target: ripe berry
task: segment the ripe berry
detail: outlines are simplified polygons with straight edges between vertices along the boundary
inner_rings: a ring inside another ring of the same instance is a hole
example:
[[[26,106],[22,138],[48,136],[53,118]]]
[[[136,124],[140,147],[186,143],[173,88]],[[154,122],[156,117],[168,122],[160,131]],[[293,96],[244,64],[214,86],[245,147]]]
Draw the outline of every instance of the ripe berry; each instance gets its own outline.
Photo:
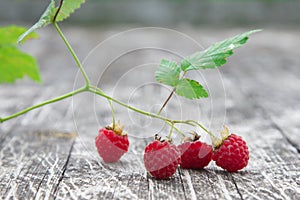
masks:
[[[116,123],[114,127],[110,126],[105,127],[100,129],[98,135],[95,139],[95,143],[99,154],[105,162],[109,163],[116,162],[119,160],[122,155],[128,151],[129,144],[128,137],[122,130],[122,126],[118,123]]]
[[[144,162],[146,170],[154,177],[158,179],[165,179],[170,177],[175,173],[178,166],[180,162],[180,153],[177,147],[169,142],[167,141],[160,141],[160,140],[156,138],[156,140],[146,146],[144,153]]]
[[[242,169],[247,166],[249,158],[249,152],[246,143],[241,137],[234,134],[229,135],[228,130],[229,129],[225,128],[225,133],[227,132],[227,137],[225,137],[226,134],[223,134],[222,137],[223,138],[221,143],[219,146],[217,145],[212,158],[216,163],[217,165],[230,172],[235,172]]]
[[[210,162],[212,158],[213,150],[211,146],[205,143],[198,140],[194,141],[186,141],[178,146],[179,149],[181,153],[181,165],[180,163],[181,168],[190,169],[201,169],[208,165]]]

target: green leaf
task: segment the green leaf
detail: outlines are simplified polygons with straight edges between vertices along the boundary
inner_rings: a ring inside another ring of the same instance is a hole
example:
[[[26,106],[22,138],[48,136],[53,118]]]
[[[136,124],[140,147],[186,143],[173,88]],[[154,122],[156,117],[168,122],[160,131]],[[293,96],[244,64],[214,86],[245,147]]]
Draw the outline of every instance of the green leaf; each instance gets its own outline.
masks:
[[[18,37],[23,33],[27,30],[26,29],[22,27],[14,26],[8,26],[6,27],[0,27],[0,45],[6,45],[17,44]],[[24,41],[33,38],[37,38],[38,36],[35,32],[32,33],[28,35],[24,39]]]
[[[184,71],[203,69],[220,67],[221,66],[226,63],[226,58],[230,57],[233,53],[233,50],[245,44],[247,41],[250,34],[260,31],[261,30],[252,30],[233,37],[217,43],[211,46],[204,51],[198,52],[190,56],[189,56],[181,62],[181,69]]]
[[[59,8],[55,6],[55,0],[51,0],[51,2],[38,21],[30,28],[23,34],[19,37],[18,42],[20,42],[28,35],[32,32],[39,28],[44,27],[52,23],[53,23],[54,18],[56,13]],[[70,16],[76,9],[80,8],[81,4],[85,2],[85,0],[64,0],[61,8],[56,18],[56,22],[58,22],[62,21]]]
[[[24,77],[26,75],[32,79],[38,82],[42,81],[41,80],[40,78],[36,60],[32,57],[31,56],[20,51],[15,47],[13,46],[4,46],[6,47],[1,46],[0,49],[0,84],[3,83],[14,83],[16,79],[20,79]]]
[[[85,3],[85,0],[64,0],[61,8],[58,15],[57,16],[56,21],[58,22],[62,21],[67,18],[77,9],[81,7],[81,4]]]
[[[160,64],[156,72],[155,73],[155,77],[158,82],[171,86],[176,86],[179,80],[180,76],[180,67],[174,62],[163,59]]]
[[[198,99],[202,97],[208,97],[208,93],[206,91],[203,87],[203,86],[198,83],[197,81],[188,79],[181,79],[178,83],[176,87],[176,93],[181,96],[185,97],[189,99]]]
[[[19,37],[18,42],[19,43],[23,41],[25,37],[26,37],[31,33],[37,29],[44,27],[51,23],[56,11],[55,6],[55,1],[53,0],[51,2],[38,21],[29,29]]]
[[[29,77],[33,80],[40,82],[41,80],[40,78],[36,60],[31,56],[20,51],[17,47],[17,39],[26,29],[22,27],[12,26],[4,27],[0,28],[0,83],[14,83],[18,79],[22,78],[27,75]],[[24,41],[28,39],[37,37],[36,33],[33,32],[24,37]]]

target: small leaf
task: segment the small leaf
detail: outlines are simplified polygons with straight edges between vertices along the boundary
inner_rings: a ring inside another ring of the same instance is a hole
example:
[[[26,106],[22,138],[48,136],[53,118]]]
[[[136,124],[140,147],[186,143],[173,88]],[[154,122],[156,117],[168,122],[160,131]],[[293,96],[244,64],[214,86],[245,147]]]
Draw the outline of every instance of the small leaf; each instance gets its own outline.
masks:
[[[202,97],[208,97],[208,93],[206,91],[203,87],[203,86],[198,83],[197,81],[188,79],[181,79],[178,83],[176,87],[176,93],[181,96],[185,97],[189,99],[198,99]]]
[[[40,18],[35,24],[19,37],[18,42],[19,43],[23,41],[24,39],[24,38],[37,29],[44,27],[53,22],[52,21],[52,20],[55,14],[55,1],[53,0],[51,0],[51,2]]]
[[[17,44],[18,37],[27,30],[23,27],[15,26],[8,26],[6,27],[0,27],[0,45],[6,45]],[[35,33],[33,32],[30,34],[26,36],[28,37],[24,38],[24,41],[28,39],[35,38],[36,38],[39,36]]]
[[[56,21],[59,22],[64,20],[70,16],[75,10],[81,7],[81,4],[85,3],[85,0],[64,0],[61,8],[57,16]]]
[[[233,50],[241,46],[246,43],[250,34],[260,31],[261,30],[252,30],[254,31],[249,31],[236,36],[214,44],[208,48],[204,51],[198,52],[190,56],[189,56],[181,62],[181,69],[184,71],[203,69],[220,67],[221,66],[226,63],[226,58],[230,57],[233,53]]]
[[[163,59],[160,64],[156,72],[155,73],[155,77],[158,82],[171,86],[175,87],[177,84],[179,80],[180,74],[180,69],[178,65],[174,62]]]
[[[16,79],[20,79],[24,77],[26,75],[32,79],[38,82],[42,81],[41,80],[40,78],[36,60],[32,57],[31,56],[20,51],[15,47],[13,46],[4,46],[6,47],[1,46],[0,49],[0,84],[3,83],[14,83]]]
[[[18,42],[20,42],[28,35],[32,32],[39,28],[44,27],[52,23],[53,23],[54,18],[56,13],[58,9],[59,8],[55,6],[55,0],[51,0],[51,2],[38,21],[30,28],[23,34],[19,37]],[[57,23],[58,22],[62,21],[70,16],[76,9],[80,8],[81,4],[85,2],[85,0],[64,0],[61,8],[56,18]]]

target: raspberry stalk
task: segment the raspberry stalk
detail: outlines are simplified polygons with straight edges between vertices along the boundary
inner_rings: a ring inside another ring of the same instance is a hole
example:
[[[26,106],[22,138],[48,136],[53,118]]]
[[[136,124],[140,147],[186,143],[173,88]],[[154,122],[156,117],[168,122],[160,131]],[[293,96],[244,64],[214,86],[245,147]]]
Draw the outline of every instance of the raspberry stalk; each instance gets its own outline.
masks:
[[[167,124],[170,126],[174,127],[174,124],[179,123],[181,123],[193,126],[197,126],[201,127],[204,131],[211,135],[212,135],[211,132],[210,132],[202,125],[200,123],[193,120],[174,120],[164,117],[160,115],[156,114],[141,110],[137,108],[131,106],[125,103],[111,97],[106,94],[100,89],[98,87],[92,86],[87,90],[93,93],[103,97],[116,103],[120,105],[136,112],[150,117],[155,118],[162,120]],[[173,128],[182,135],[185,136],[181,131],[176,128]]]
[[[90,81],[80,61],[77,55],[70,44],[67,39],[64,35],[63,33],[56,22],[53,23],[53,24],[56,30],[67,47],[72,56],[78,67],[85,81],[86,88],[88,88],[90,85]]]
[[[113,127],[115,123],[114,108],[113,110],[112,101],[120,105],[136,112],[150,117],[155,118],[162,120],[167,124],[173,129],[183,136],[185,136],[179,129],[174,126],[177,123],[182,123],[187,124],[193,126],[197,125],[202,128],[205,132],[210,133],[204,126],[192,120],[174,120],[161,116],[160,113],[167,104],[170,99],[175,91],[171,93],[169,97],[166,101],[158,114],[150,113],[128,105],[118,100],[111,97],[106,94],[99,88],[90,84],[90,81],[78,57],[70,44],[59,27],[56,22],[53,22],[54,27],[67,47],[72,56],[76,63],[85,81],[85,86],[82,87],[73,91],[60,96],[40,103],[29,107],[11,115],[7,117],[0,118],[0,124],[6,121],[17,117],[37,108],[45,106],[45,105],[60,101],[78,94],[84,92],[90,92],[98,95],[103,97],[107,99],[110,105],[112,113],[113,121]],[[184,72],[181,77],[182,79],[186,73]]]

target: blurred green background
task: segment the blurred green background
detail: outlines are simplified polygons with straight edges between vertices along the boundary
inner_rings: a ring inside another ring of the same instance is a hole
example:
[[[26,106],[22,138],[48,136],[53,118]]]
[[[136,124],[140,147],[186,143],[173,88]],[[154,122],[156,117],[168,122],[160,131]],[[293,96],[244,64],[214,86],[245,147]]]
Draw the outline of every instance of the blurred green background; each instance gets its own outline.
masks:
[[[80,10],[75,13],[72,17],[68,19],[68,23],[73,23],[89,25],[131,23],[148,26],[171,26],[185,23],[214,26],[247,25],[261,25],[265,26],[270,25],[286,25],[299,26],[300,18],[300,0],[87,0]],[[0,0],[0,23],[4,24],[20,22],[21,23],[32,23],[37,20],[47,5],[49,4],[50,0]]]

